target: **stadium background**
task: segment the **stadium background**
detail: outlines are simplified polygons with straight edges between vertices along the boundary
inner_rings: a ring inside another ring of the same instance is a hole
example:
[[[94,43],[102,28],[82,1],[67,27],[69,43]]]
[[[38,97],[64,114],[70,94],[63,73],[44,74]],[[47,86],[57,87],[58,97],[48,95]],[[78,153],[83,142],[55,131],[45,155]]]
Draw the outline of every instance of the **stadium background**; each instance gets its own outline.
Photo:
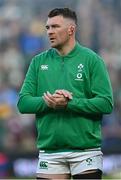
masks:
[[[76,35],[79,42],[84,45],[92,49],[103,57],[108,67],[113,88],[115,106],[112,114],[104,116],[102,123],[102,130],[103,140],[102,147],[104,154],[104,169],[105,177],[121,178],[121,0],[63,0],[59,1],[55,0],[0,0],[0,178],[7,178],[12,177],[27,178],[34,177],[36,168],[37,158],[37,153],[35,141],[36,133],[34,115],[21,115],[16,108],[16,104],[18,97],[18,93],[24,78],[27,69],[32,57],[36,54],[50,47],[46,36],[45,23],[47,16],[49,10],[56,7],[69,7],[75,10],[78,15],[78,30]]]

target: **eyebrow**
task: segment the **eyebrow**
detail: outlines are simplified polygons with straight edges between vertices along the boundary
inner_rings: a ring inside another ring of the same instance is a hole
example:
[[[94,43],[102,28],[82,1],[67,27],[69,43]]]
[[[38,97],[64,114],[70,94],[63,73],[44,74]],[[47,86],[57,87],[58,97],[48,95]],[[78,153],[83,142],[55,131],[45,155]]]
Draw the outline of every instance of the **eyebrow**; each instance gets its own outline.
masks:
[[[45,26],[47,30],[49,27],[60,27],[60,25],[58,24],[53,24],[51,25],[47,25]]]

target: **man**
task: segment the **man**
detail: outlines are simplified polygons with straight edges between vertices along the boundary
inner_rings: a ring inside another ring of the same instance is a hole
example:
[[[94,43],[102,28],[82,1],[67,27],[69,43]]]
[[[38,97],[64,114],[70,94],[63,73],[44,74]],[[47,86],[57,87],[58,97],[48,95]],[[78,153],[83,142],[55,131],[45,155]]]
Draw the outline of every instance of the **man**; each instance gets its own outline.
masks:
[[[36,113],[36,122],[38,134],[37,142],[37,146],[39,150],[39,160],[37,170],[37,179],[68,179],[72,177],[74,179],[101,179],[102,173],[102,163],[101,140],[101,125],[102,115],[105,114],[111,113],[113,106],[112,90],[108,74],[103,60],[95,53],[91,50],[80,45],[75,39],[75,35],[77,23],[77,18],[75,12],[67,8],[56,8],[49,13],[46,25],[47,32],[52,48],[34,57],[31,63],[21,90],[18,105],[19,111],[22,113]]]

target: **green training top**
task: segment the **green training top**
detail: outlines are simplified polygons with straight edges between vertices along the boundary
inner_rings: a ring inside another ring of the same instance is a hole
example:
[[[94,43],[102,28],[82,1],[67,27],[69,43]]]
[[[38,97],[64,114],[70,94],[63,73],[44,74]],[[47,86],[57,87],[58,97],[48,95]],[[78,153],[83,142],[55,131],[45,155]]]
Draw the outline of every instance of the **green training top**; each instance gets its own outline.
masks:
[[[22,87],[20,93],[18,104],[18,108],[21,113],[25,113],[36,114],[36,123],[38,134],[37,141],[37,145],[38,149],[48,151],[78,151],[93,148],[97,148],[101,146],[101,123],[102,115],[105,114],[111,113],[113,106],[113,101],[111,84],[107,70],[103,60],[95,53],[91,50],[87,48],[83,47],[77,42],[74,48],[71,52],[64,56],[60,56],[56,50],[57,49],[52,48],[34,57],[30,65],[27,73]],[[73,99],[69,101],[67,107],[63,109],[53,109],[47,106],[42,97],[44,92],[48,91],[53,94],[57,89],[64,89],[69,91],[73,93]]]

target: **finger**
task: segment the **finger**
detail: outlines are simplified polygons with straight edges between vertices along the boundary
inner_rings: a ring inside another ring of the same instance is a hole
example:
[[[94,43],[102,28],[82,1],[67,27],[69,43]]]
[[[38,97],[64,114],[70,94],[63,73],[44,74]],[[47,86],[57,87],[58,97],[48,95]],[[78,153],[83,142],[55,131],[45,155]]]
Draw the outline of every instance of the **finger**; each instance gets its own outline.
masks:
[[[66,90],[63,91],[66,93],[67,93],[69,99],[72,99],[72,95],[73,93]]]
[[[69,93],[68,96],[69,99],[72,99],[72,97],[73,99],[72,94]]]
[[[67,98],[70,99],[72,99],[72,92],[70,92],[66,90],[62,89],[63,90],[56,90],[55,93],[58,94],[62,95]]]
[[[50,97],[52,97],[52,95],[48,90],[46,94]]]
[[[56,90],[55,93],[58,94],[62,95],[63,94],[62,90]]]
[[[56,105],[54,101],[50,99],[46,93],[45,92],[43,97],[45,101],[45,102],[49,107],[54,108],[55,108],[55,104]]]
[[[72,93],[66,90],[62,90],[63,95],[67,98],[72,99]]]
[[[52,94],[51,95],[49,91],[47,91],[47,95],[53,102],[54,100],[54,98]]]
[[[57,93],[53,94],[53,97],[56,98],[60,98],[65,97],[63,95],[59,94],[55,94]]]
[[[55,93],[58,94],[62,95],[62,93],[65,97],[72,97],[72,94],[73,93],[66,90],[56,90]],[[70,96],[70,95],[71,95],[71,96]]]
[[[50,107],[50,104],[45,97],[46,96],[42,96],[42,97],[47,105]]]
[[[44,97],[48,102],[53,103],[54,101],[53,100],[48,94],[44,93]]]

